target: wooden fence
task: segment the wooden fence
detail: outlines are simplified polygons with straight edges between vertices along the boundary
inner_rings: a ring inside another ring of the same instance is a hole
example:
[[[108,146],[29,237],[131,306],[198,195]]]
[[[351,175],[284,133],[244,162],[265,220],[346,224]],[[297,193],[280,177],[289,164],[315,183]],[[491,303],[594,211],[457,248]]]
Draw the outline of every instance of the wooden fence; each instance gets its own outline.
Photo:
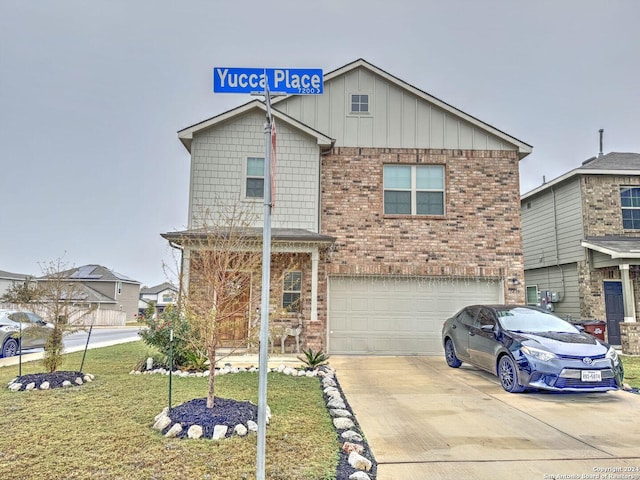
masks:
[[[73,323],[79,325],[88,326],[92,324],[95,326],[125,326],[126,322],[126,313],[121,311],[113,310],[97,309],[83,316],[77,321]],[[34,305],[27,308],[9,304],[0,304],[0,309],[5,309],[26,310],[31,311],[43,317],[43,319],[47,320],[47,310],[37,305]]]

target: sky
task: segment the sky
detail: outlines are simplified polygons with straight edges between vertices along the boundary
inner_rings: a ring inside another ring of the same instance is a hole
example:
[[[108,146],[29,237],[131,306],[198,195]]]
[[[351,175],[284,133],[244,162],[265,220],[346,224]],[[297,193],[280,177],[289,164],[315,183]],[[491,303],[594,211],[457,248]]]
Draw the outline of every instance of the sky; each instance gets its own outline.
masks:
[[[177,131],[251,100],[250,96],[212,93],[212,67],[320,68],[327,73],[360,57],[445,102],[533,146],[533,152],[519,163],[522,194],[575,168],[599,152],[598,129],[604,129],[604,152],[640,152],[640,2],[633,0],[481,0],[394,0],[259,1],[213,0],[0,0],[0,270],[40,276],[43,266],[59,258],[69,266],[100,264],[149,286],[172,280],[177,258],[160,233],[186,228],[189,186],[189,155],[178,139]]]

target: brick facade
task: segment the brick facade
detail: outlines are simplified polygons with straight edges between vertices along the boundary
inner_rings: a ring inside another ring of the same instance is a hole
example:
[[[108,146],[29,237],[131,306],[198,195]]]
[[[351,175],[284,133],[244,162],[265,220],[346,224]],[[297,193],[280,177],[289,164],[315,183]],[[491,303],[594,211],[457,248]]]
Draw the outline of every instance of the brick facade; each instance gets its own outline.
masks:
[[[522,246],[520,224],[518,154],[514,151],[483,151],[416,149],[334,148],[330,154],[323,156],[321,174],[322,202],[321,233],[338,237],[327,266],[329,274],[356,275],[383,275],[507,279],[510,286],[505,292],[505,301],[509,303],[524,303]],[[445,216],[383,215],[383,168],[384,164],[432,164],[445,166]],[[509,280],[517,278],[521,285],[515,285]]]

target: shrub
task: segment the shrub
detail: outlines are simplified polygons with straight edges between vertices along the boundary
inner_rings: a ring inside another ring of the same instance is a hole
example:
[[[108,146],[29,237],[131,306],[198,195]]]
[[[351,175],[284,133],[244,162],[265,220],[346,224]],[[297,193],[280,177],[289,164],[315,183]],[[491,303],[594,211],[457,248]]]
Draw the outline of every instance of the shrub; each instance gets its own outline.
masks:
[[[168,362],[171,345],[170,344],[170,333],[173,329],[173,366],[181,366],[186,364],[188,360],[188,355],[191,350],[189,346],[189,340],[190,328],[188,323],[176,308],[169,306],[163,312],[155,318],[151,317],[145,317],[144,322],[148,327],[140,332],[140,336],[147,345],[154,347],[167,359],[166,363],[168,368]]]
[[[302,350],[303,356],[296,357],[305,364],[305,369],[314,369],[320,366],[327,364],[330,357],[320,350],[315,352],[310,348],[307,350]]]

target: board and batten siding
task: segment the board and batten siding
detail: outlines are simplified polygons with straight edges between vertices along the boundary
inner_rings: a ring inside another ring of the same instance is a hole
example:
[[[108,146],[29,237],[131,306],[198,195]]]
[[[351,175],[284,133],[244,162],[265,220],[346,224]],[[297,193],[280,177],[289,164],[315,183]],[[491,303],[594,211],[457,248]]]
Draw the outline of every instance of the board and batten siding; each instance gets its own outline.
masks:
[[[478,150],[515,150],[516,147],[398,86],[364,68],[359,68],[325,82],[323,95],[290,96],[276,103],[275,108],[335,139],[335,147],[416,148]],[[369,94],[369,114],[351,114],[351,94]]]
[[[521,204],[523,245],[525,269],[536,269],[559,264],[576,262],[584,259],[584,250],[581,244],[584,233],[582,210],[579,179],[553,187],[537,195],[524,199]]]
[[[525,283],[527,287],[537,286],[538,290],[547,290],[560,293],[560,302],[554,303],[554,312],[562,318],[566,318],[568,314],[575,320],[580,319],[580,302],[578,280],[578,272],[577,263],[570,263],[557,266],[525,270]]]
[[[248,199],[244,198],[247,157],[265,157],[264,113],[253,111],[204,131],[194,134],[192,146],[189,216],[189,228],[197,227],[205,211],[212,215],[224,204],[233,205],[241,198],[243,206],[247,208],[256,226],[261,226],[264,207],[263,199]],[[272,214],[272,228],[300,228],[318,232],[319,222],[318,198],[319,194],[319,163],[320,151],[316,140],[282,122],[277,122],[276,204]],[[208,221],[215,223],[215,218]]]

